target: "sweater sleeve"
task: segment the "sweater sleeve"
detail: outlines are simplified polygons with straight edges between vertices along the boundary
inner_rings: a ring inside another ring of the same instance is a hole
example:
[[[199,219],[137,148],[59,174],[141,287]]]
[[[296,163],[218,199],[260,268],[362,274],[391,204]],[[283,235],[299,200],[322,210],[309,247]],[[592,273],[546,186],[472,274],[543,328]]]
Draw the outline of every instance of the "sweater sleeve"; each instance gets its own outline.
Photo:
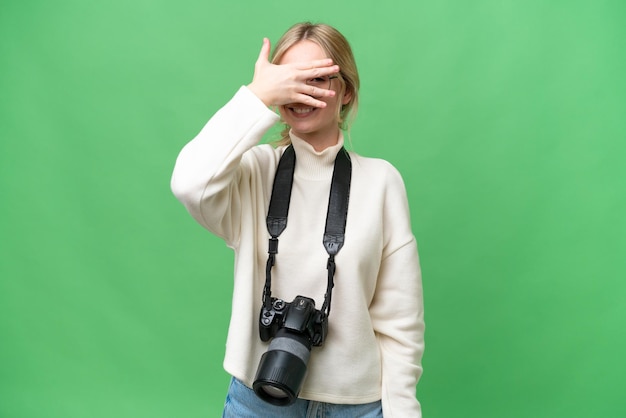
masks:
[[[405,188],[399,173],[394,170],[388,181],[384,207],[384,251],[374,299],[370,307],[370,313],[378,341],[382,364],[382,405],[385,418],[421,418],[421,408],[416,396],[416,386],[422,372],[421,359],[424,348],[424,324],[421,274],[416,241],[411,231],[410,218]]]
[[[269,109],[246,87],[242,86],[233,98],[212,117],[196,137],[182,149],[176,161],[171,181],[171,188],[174,194],[185,206],[190,213],[201,225],[230,243],[237,239],[239,226],[238,221],[241,209],[241,201],[238,191],[238,185],[244,173],[240,164],[243,154],[259,142],[266,131],[279,120],[279,116]]]

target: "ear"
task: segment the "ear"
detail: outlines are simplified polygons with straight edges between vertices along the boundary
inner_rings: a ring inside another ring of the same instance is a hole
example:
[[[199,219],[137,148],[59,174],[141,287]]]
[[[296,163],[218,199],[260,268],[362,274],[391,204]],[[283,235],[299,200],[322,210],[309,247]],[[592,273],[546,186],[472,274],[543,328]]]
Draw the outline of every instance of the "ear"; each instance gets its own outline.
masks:
[[[353,94],[352,89],[348,90],[347,88],[342,98],[342,105],[346,105],[352,100]]]

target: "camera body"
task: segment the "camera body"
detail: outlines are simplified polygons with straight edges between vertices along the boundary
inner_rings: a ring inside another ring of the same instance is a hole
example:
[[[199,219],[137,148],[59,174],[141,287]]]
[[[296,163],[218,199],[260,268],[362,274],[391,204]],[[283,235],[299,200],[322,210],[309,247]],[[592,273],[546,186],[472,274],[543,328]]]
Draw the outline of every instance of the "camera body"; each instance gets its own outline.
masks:
[[[268,350],[261,357],[253,385],[254,392],[262,399],[272,404],[282,406],[293,404],[296,400],[305,379],[312,346],[319,346],[323,344],[328,331],[328,318],[322,311],[316,309],[314,300],[303,296],[297,296],[290,304],[280,299],[272,298],[270,308],[263,307],[260,312],[259,325],[260,339],[265,342],[271,340]]]
[[[300,334],[308,339],[312,346],[321,346],[326,338],[328,331],[328,320],[327,316],[315,308],[315,301],[310,298],[302,296],[298,296],[290,303],[286,302],[281,299],[271,298],[271,308],[262,307],[259,320],[259,331],[261,340],[265,342],[276,336],[277,332],[281,329],[289,330],[292,333]]]

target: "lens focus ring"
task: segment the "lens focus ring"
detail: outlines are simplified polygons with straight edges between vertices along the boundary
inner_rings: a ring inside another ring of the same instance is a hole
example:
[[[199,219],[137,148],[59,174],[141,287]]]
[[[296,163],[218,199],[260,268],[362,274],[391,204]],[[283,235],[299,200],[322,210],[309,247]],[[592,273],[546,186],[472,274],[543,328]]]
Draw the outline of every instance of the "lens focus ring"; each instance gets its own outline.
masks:
[[[306,364],[308,363],[310,356],[310,350],[304,345],[297,340],[292,338],[286,337],[275,337],[271,342],[268,351],[272,351],[277,350],[285,351],[291,353],[299,358]]]

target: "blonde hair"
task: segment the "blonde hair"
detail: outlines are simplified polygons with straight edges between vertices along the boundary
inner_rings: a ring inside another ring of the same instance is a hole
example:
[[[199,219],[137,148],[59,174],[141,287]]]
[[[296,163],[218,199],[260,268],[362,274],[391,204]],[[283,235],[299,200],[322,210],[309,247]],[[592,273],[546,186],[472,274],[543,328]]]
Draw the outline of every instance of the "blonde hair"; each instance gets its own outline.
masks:
[[[340,68],[339,79],[341,86],[338,97],[340,104],[346,92],[352,95],[351,100],[346,104],[338,107],[337,112],[338,127],[342,130],[348,130],[356,115],[358,104],[358,93],[360,82],[356,64],[351,47],[346,38],[334,27],[320,23],[315,24],[308,22],[302,22],[294,25],[286,31],[277,43],[272,55],[271,62],[275,63],[279,62],[290,47],[303,40],[308,40],[317,43],[327,55]],[[290,143],[289,132],[290,128],[286,123],[281,133],[281,138],[275,143],[279,145],[285,145]]]

